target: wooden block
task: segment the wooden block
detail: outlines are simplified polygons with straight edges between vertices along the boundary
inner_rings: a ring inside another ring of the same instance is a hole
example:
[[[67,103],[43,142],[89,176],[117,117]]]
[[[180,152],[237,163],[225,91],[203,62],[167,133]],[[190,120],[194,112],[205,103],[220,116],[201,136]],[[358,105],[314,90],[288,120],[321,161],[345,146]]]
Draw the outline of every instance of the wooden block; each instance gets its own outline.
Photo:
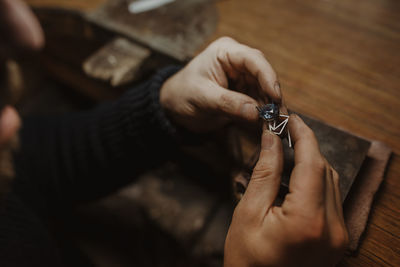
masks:
[[[217,23],[217,10],[212,0],[177,1],[150,11],[134,14],[129,11],[129,3],[134,1],[118,0],[110,0],[93,12],[87,14],[87,19],[92,22],[100,26],[144,44],[154,50],[161,53],[181,61],[189,59],[194,56],[195,52],[199,49],[215,30]]]
[[[139,70],[143,63],[151,54],[151,50],[135,44],[124,38],[116,38],[97,51],[86,60],[83,62],[83,69],[88,76],[105,81],[109,81],[113,87],[120,86],[133,81],[137,76]]]

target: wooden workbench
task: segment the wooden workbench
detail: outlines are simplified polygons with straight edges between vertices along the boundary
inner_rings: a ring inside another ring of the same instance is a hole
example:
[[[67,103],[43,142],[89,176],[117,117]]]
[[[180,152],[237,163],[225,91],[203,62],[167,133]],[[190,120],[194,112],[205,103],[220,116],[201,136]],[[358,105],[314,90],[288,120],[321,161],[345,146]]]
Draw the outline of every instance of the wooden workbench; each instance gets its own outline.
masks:
[[[400,89],[400,2],[395,0],[331,1],[255,0],[251,1],[231,0],[217,1],[220,19],[216,33],[208,42],[225,35],[263,51],[279,75],[287,105],[292,109],[367,138],[383,141],[393,149],[394,153],[383,184],[376,198],[370,217],[364,240],[356,257],[346,257],[339,266],[400,266]],[[27,0],[31,4],[37,6],[60,6],[86,11],[97,7],[103,0]]]

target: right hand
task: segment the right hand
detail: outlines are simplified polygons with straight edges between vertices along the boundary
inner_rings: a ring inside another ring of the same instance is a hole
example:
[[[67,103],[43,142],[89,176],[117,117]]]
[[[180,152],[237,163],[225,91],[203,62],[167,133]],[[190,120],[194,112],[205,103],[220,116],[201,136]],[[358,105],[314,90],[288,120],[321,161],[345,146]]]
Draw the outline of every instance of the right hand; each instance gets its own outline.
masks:
[[[271,266],[333,266],[341,259],[348,241],[348,235],[344,222],[339,187],[339,177],[337,173],[321,155],[317,141],[313,132],[298,116],[292,115],[289,120],[289,129],[294,142],[295,166],[290,177],[289,191],[281,207],[272,205],[278,193],[283,166],[283,154],[281,141],[278,137],[267,131],[263,132],[260,157],[251,177],[247,190],[235,210],[226,240],[224,267]]]

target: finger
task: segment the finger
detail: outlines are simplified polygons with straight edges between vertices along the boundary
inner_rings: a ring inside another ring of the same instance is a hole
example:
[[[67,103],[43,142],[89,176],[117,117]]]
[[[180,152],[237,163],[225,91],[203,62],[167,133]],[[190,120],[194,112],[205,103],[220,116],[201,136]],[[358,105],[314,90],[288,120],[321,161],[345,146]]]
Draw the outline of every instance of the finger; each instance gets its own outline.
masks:
[[[289,112],[286,106],[285,100],[283,99],[282,98],[282,102],[280,106],[280,114],[289,115]]]
[[[312,130],[296,115],[291,115],[289,121],[289,129],[294,146],[294,157],[295,165],[291,175],[289,186],[289,194],[293,195],[289,199],[293,200],[293,202],[302,207],[307,207],[306,211],[314,212],[324,207],[325,178],[325,162],[320,152],[317,140]]]
[[[247,72],[256,78],[262,90],[262,92],[275,102],[280,103],[282,96],[279,82],[278,82],[276,74],[271,65],[260,51],[238,43],[235,41],[226,41],[224,49],[219,51],[223,51],[217,57],[227,73],[231,73],[231,69],[242,72]]]
[[[251,208],[255,216],[259,216],[259,219],[263,219],[272,205],[278,193],[283,166],[283,155],[282,144],[280,138],[274,134],[266,130],[262,133],[261,149],[259,159],[254,169],[246,191],[242,199],[244,205]]]
[[[344,226],[343,208],[340,190],[340,185],[339,180],[340,182],[339,175],[332,167],[332,172],[333,176],[332,177],[334,190],[335,192],[335,196],[336,206],[337,212]]]
[[[257,101],[260,105],[271,102],[268,96],[264,93],[259,84],[258,80],[250,74],[246,72],[242,74],[243,79],[243,84],[241,84],[241,92],[242,92],[248,95]],[[237,84],[237,80],[236,79],[233,84]]]
[[[227,53],[227,60],[233,67],[242,71],[246,71],[256,78],[261,88],[263,94],[267,96],[277,103],[281,103],[281,92],[280,85],[277,79],[276,73],[260,51],[243,45],[238,45],[237,50],[238,51],[230,50]]]
[[[337,185],[335,181],[338,176],[337,172],[326,161],[327,165],[326,172],[326,215],[330,241],[332,247],[341,251],[343,250],[346,242],[346,235],[347,237],[346,227],[343,219],[343,215],[341,211],[341,207],[340,196],[338,196],[339,191]]]
[[[27,5],[23,1],[17,0],[5,0],[0,2],[0,22],[8,27],[0,29],[5,31],[1,34],[6,37],[4,38],[12,48],[16,47],[21,49],[36,50],[42,48],[44,41],[44,37],[43,32],[37,19]]]
[[[0,148],[3,148],[9,146],[17,134],[18,130],[19,130],[21,125],[21,121],[19,116],[17,112],[13,107],[9,106],[5,106],[3,110],[1,110],[0,117]]]
[[[214,85],[217,87],[215,89],[205,92],[207,101],[206,101],[205,105],[208,105],[211,109],[218,113],[222,114],[230,118],[237,120],[243,120],[251,122],[258,122],[258,113],[256,107],[257,103],[254,99],[249,96],[239,92],[231,91],[217,85]]]
[[[326,183],[325,192],[325,196],[326,214],[328,222],[330,222],[328,226],[329,227],[331,228],[338,224],[341,225],[339,218],[339,215],[337,207],[337,201],[335,189],[333,179],[333,172],[331,168],[327,166],[326,171],[325,179]]]

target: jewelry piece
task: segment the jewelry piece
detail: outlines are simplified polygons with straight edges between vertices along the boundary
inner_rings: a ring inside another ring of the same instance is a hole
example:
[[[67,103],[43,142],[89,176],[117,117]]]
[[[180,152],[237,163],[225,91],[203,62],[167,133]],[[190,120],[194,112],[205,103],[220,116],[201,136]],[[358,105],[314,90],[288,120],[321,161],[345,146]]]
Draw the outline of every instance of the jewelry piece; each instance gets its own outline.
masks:
[[[287,115],[280,114],[279,107],[277,104],[273,103],[269,103],[261,107],[256,107],[259,113],[260,118],[264,119],[268,124],[268,130],[279,136],[283,133],[289,119],[289,116]],[[287,135],[288,143],[289,147],[292,147],[291,139],[290,134],[288,128],[287,130]],[[282,122],[279,122],[279,119],[283,119]]]

